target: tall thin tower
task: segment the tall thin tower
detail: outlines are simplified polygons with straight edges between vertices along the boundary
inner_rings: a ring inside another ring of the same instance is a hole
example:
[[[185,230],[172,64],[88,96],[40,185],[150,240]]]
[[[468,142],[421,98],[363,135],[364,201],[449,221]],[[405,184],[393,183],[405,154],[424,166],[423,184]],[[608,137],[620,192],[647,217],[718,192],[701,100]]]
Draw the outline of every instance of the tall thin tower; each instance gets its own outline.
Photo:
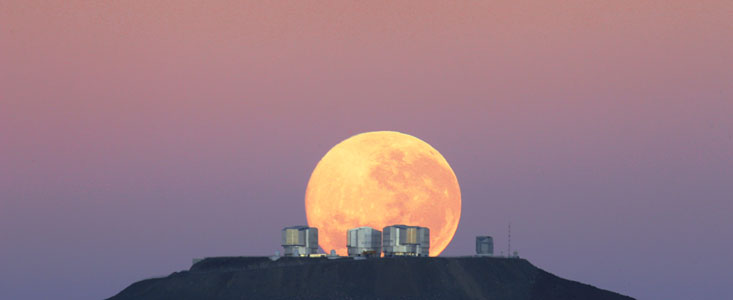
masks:
[[[507,253],[507,257],[511,257],[511,222],[509,222],[508,229],[508,244]]]

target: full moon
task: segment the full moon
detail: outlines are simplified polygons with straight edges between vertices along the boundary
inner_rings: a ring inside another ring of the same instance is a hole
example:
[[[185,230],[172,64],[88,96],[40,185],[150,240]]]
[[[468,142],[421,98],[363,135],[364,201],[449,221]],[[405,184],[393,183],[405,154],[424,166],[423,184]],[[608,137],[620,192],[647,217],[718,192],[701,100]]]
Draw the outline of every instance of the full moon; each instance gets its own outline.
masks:
[[[319,245],[327,252],[334,248],[339,255],[346,255],[346,240],[347,230],[355,227],[368,226],[381,231],[385,226],[399,224],[428,227],[430,231],[430,256],[437,256],[448,246],[457,229],[461,212],[461,196],[458,181],[449,164],[439,152],[427,143],[411,135],[392,131],[379,131],[359,134],[342,141],[327,152],[314,169],[306,188],[305,203],[308,225],[319,229]]]

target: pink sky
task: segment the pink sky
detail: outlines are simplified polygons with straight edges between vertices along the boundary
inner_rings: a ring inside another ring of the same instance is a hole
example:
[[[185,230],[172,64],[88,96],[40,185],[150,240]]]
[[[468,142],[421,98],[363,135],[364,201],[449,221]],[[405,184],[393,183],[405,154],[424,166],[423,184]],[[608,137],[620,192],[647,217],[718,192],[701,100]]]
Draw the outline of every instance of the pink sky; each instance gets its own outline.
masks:
[[[222,255],[268,255],[278,249],[280,228],[305,223],[303,196],[310,171],[329,148],[352,134],[375,130],[397,130],[419,137],[437,148],[454,168],[462,188],[463,213],[457,234],[443,255],[471,254],[474,235],[494,234],[498,249],[505,247],[505,225],[512,220],[516,244],[524,258],[558,275],[644,299],[732,299],[727,280],[733,261],[730,236],[733,189],[733,1],[530,1],[184,1],[0,1],[0,267],[0,299],[98,299],[111,296],[134,281],[187,268],[191,257]]]

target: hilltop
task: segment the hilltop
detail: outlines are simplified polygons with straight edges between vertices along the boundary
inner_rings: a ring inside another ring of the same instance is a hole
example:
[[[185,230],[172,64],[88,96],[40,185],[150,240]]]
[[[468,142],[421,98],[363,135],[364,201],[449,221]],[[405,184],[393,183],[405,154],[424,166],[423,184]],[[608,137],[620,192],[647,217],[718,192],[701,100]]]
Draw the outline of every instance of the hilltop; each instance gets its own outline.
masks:
[[[422,258],[406,257],[359,260],[344,258],[331,260],[324,258],[282,258],[274,262],[266,257],[220,257],[206,259],[195,264],[187,271],[176,272],[166,277],[143,280],[133,284],[108,300],[199,299],[223,300],[236,299],[508,299],[541,299],[546,300],[567,299],[628,300],[632,298],[577,282],[560,278],[536,267],[526,260],[489,257],[458,257],[450,258],[438,257]]]

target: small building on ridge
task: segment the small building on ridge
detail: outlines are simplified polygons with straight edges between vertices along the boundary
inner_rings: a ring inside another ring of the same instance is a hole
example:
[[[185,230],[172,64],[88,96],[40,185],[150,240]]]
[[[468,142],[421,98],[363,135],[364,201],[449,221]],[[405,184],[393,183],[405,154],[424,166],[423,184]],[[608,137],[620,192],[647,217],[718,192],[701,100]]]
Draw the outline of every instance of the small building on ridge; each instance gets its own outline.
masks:
[[[425,227],[401,225],[391,225],[393,226],[388,226],[383,229],[383,250],[385,257],[398,256],[429,256],[430,238],[429,233],[429,229]]]
[[[348,256],[353,257],[380,257],[382,248],[382,232],[376,229],[369,227],[359,227],[357,228],[349,229],[347,232],[347,244]]]
[[[318,229],[314,227],[302,226],[290,226],[292,227],[287,227],[282,230],[282,247],[284,248],[284,252],[283,256],[308,257],[318,254],[319,250],[318,239]]]

